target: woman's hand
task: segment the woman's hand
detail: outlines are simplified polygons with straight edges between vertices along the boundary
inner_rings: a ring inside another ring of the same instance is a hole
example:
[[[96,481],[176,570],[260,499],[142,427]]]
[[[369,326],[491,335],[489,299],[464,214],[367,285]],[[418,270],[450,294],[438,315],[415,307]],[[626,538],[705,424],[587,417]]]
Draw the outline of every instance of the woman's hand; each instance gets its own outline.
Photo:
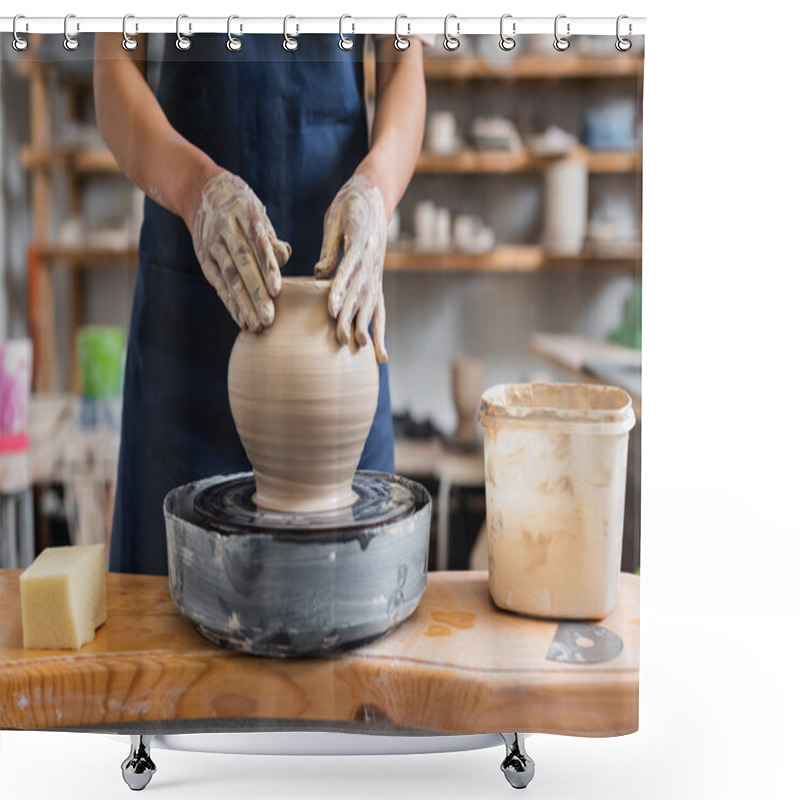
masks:
[[[229,172],[221,171],[205,183],[191,229],[195,252],[205,277],[216,290],[232,317],[242,329],[259,332],[273,323],[275,311],[272,299],[278,296],[281,286],[280,268],[286,264],[291,254],[291,246],[278,238],[262,203],[245,181]]]
[[[387,232],[386,210],[382,194],[376,185],[363,174],[355,174],[339,191],[329,207],[325,216],[323,242],[319,261],[315,268],[316,279],[330,278],[340,263],[329,294],[329,312],[337,321],[337,338],[343,346],[349,341],[352,328],[355,322],[355,338],[359,348],[369,345],[369,326],[372,321],[375,353],[378,361],[385,364],[388,360],[385,344],[385,309],[383,291],[383,277]],[[339,264],[340,249],[344,254]]]

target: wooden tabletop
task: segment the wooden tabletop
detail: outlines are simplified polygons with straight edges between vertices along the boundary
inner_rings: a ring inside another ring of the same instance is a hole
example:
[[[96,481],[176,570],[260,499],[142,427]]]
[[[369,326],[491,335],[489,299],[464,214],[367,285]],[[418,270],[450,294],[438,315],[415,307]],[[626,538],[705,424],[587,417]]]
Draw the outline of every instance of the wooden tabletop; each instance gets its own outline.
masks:
[[[611,662],[593,664],[562,663],[545,658],[558,625],[499,611],[490,601],[486,572],[431,572],[423,601],[414,615],[394,632],[376,642],[329,659],[266,659],[220,648],[203,639],[174,606],[165,577],[108,574],[108,618],[93,641],[78,651],[23,650],[18,571],[0,571],[0,728],[34,729],[121,726],[170,720],[317,720],[370,723],[437,732],[468,733],[515,731],[607,736],[634,732],[638,726],[639,582],[635,576],[622,574],[618,607],[601,624],[622,638],[625,647]]]

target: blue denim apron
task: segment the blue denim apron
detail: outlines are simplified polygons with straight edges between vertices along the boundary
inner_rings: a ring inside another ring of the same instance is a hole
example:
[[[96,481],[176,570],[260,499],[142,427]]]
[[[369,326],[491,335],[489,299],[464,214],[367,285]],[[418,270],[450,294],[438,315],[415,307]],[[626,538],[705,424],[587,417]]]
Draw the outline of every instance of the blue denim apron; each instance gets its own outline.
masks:
[[[337,36],[302,36],[298,52],[286,53],[278,36],[245,36],[243,50],[233,54],[225,48],[226,36],[198,35],[189,51],[180,52],[167,40],[158,90],[158,100],[173,127],[222,166],[244,179],[264,203],[279,237],[290,242],[293,253],[284,275],[311,275],[320,252],[324,214],[331,200],[368,151],[368,137],[363,97],[362,38],[350,52],[341,52]],[[111,547],[111,570],[124,572],[167,574],[167,558],[162,502],[171,488],[201,478],[251,469],[235,429],[227,397],[227,363],[238,329],[205,277],[196,259],[189,232],[182,220],[147,198],[140,242],[139,269],[135,291],[125,370],[121,445]],[[379,406],[358,467],[393,472],[393,441],[387,369],[381,364]]]

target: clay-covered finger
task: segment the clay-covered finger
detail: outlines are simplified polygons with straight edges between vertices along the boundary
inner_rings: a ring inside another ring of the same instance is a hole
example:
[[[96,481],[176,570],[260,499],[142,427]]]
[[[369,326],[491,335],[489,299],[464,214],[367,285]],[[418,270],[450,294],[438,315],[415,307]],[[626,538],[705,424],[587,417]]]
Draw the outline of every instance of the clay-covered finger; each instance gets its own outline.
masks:
[[[246,305],[248,297],[247,292],[240,277],[237,275],[233,280],[231,287],[231,291],[239,304],[245,309],[244,313],[248,330],[254,333],[260,332],[265,326],[252,304]]]
[[[266,235],[280,267],[285,266],[291,255],[292,249],[289,242],[279,239],[273,225],[266,212],[266,210],[262,205],[262,213],[261,217],[265,222]]]
[[[274,318],[274,307],[266,284],[256,256],[251,246],[250,239],[243,231],[235,229],[226,236],[226,244],[237,272],[240,279],[262,326],[270,326]]]
[[[221,270],[216,260],[209,254],[208,260],[203,266],[203,272],[209,282],[216,291],[218,296],[221,300],[236,323],[242,329],[246,328],[246,321],[233,295],[226,285],[222,275]]]
[[[375,307],[373,303],[361,303],[357,311],[355,325],[355,336],[356,342],[359,347],[364,347],[370,344],[369,331],[369,325],[373,316]]]
[[[362,288],[359,284],[360,267],[362,260],[362,256],[358,249],[346,246],[344,255],[341,261],[335,278],[331,286],[328,305],[331,316],[338,317],[347,296],[353,293],[357,296]]]
[[[291,256],[292,250],[291,245],[286,241],[277,239],[273,247],[279,266],[284,267],[288,262]]]
[[[336,331],[337,339],[341,345],[345,345],[349,342],[353,324],[353,319],[357,310],[358,296],[356,292],[349,292],[346,297],[337,318]]]
[[[237,303],[242,318],[245,322],[248,329],[257,333],[262,327],[255,309],[236,268],[228,249],[220,242],[216,242],[211,249],[211,254],[218,265],[226,287]]]
[[[323,239],[319,260],[315,266],[315,278],[322,279],[329,278],[334,273],[338,262],[341,238],[341,216],[330,209],[326,215],[324,226]]]
[[[277,297],[280,293],[282,282],[282,278],[280,270],[281,265],[273,248],[271,249],[268,256],[270,268],[267,277],[267,287],[270,294],[273,298]]]
[[[265,213],[261,213],[251,225],[250,229],[254,238],[256,255],[265,285],[270,296],[274,298],[280,293],[281,283],[280,267],[289,259],[287,256],[282,264],[280,259],[284,252],[277,253],[276,244],[282,244],[274,237],[274,230]]]
[[[385,304],[382,290],[379,294],[373,319],[373,335],[376,357],[379,363],[388,363],[388,354],[385,344],[385,325],[386,321]]]

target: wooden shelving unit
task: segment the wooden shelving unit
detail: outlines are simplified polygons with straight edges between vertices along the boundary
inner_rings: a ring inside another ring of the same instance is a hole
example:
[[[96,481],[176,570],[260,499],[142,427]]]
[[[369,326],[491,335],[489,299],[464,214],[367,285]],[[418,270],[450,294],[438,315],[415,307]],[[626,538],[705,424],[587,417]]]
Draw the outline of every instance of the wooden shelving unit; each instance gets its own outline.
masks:
[[[486,253],[474,254],[457,252],[425,253],[412,250],[388,250],[386,254],[385,269],[389,271],[406,272],[432,271],[453,272],[457,271],[474,272],[532,272],[542,267],[545,261],[543,249],[536,245],[501,245]]]
[[[113,248],[74,248],[54,246],[45,246],[38,249],[38,257],[43,262],[62,265],[74,269],[80,269],[100,267],[112,268],[121,266],[125,267],[136,266],[138,262],[138,248],[117,249]]]
[[[425,64],[425,75],[429,81],[458,80],[520,80],[626,78],[639,76],[643,70],[643,59],[637,57],[615,56],[591,59],[556,53],[552,56],[505,58],[499,57],[495,60],[482,60],[476,57],[468,58],[430,58]]]
[[[100,147],[84,148],[79,146],[71,147],[57,147],[52,149],[38,150],[30,146],[23,146],[20,150],[20,162],[22,166],[29,169],[42,168],[56,168],[67,169],[79,174],[104,173],[116,173],[120,171],[116,160],[110,150]]]
[[[501,174],[541,171],[558,156],[553,157],[537,156],[527,152],[465,150],[454,154],[441,155],[427,152],[422,152],[415,168],[418,174]],[[58,148],[47,151],[36,151],[25,145],[20,152],[20,160],[23,166],[29,169],[40,168],[55,168],[68,169],[79,174],[104,173],[119,173],[119,167],[112,153],[104,148]],[[591,173],[628,173],[642,170],[642,154],[638,152],[593,152],[582,148],[577,156],[585,159]]]
[[[621,255],[598,255],[590,251],[575,257],[549,257],[540,245],[499,245],[489,252],[473,254],[455,251],[439,252],[420,252],[410,249],[388,249],[386,255],[385,270],[396,272],[472,272],[519,273],[532,272],[542,268],[601,267],[622,267],[635,264],[641,257],[640,252]],[[136,266],[139,252],[136,248],[121,249],[45,247],[38,249],[39,260],[75,270],[91,268],[112,268]]]
[[[644,61],[640,56],[612,55],[606,58],[581,57],[578,53],[505,57],[499,53],[496,59],[484,60],[474,56],[441,57],[437,55],[426,60],[424,69],[428,84],[481,82],[499,86],[521,81],[598,80],[618,79],[639,80],[643,74]],[[412,250],[395,250],[387,253],[386,270],[402,272],[425,271],[453,271],[499,273],[528,273],[543,269],[583,269],[620,271],[637,270],[641,262],[641,248],[611,254],[589,249],[577,257],[550,257],[541,245],[527,245],[500,245],[490,252],[478,255],[459,253],[419,253]],[[517,152],[465,150],[451,155],[438,155],[427,151],[421,154],[416,167],[416,175],[470,176],[502,176],[540,173],[561,156],[539,156],[526,151]],[[642,169],[642,152],[593,152],[582,146],[568,157],[584,159],[591,175],[638,175]]]
[[[620,78],[638,78],[643,72],[643,58],[613,55],[606,58],[583,58],[567,53],[552,56],[499,57],[495,60],[482,60],[476,56],[467,58],[459,56],[428,58],[425,63],[425,76],[428,81],[488,81],[555,80],[571,79],[576,80]],[[365,60],[365,88],[368,96],[374,96],[375,80],[375,60]]]
[[[19,149],[20,164],[31,172],[33,235],[28,257],[29,316],[34,348],[34,389],[39,392],[52,392],[55,388],[55,301],[52,270],[57,266],[69,268],[70,294],[69,330],[71,354],[69,387],[73,392],[79,389],[80,379],[75,338],[84,318],[82,298],[84,273],[87,268],[136,265],[137,252],[131,248],[120,249],[81,247],[67,248],[50,243],[59,223],[54,206],[54,176],[59,172],[65,177],[67,188],[67,215],[79,214],[86,177],[97,174],[122,175],[110,150],[102,146],[62,145],[54,141],[52,111],[54,89],[66,97],[67,118],[79,121],[81,104],[92,92],[91,76],[84,75],[66,75],[36,56],[43,37],[31,35],[28,51],[19,58],[19,72],[29,79],[31,141]]]
[[[52,66],[36,59],[37,37],[32,36],[29,52],[20,62],[20,72],[30,80],[32,142],[20,148],[20,163],[32,173],[34,235],[29,258],[30,316],[35,348],[35,387],[40,392],[54,389],[55,368],[53,267],[69,268],[71,285],[72,389],[78,388],[77,358],[74,349],[74,334],[82,320],[82,277],[86,269],[136,266],[137,249],[69,248],[50,243],[54,225],[52,206],[54,173],[59,170],[67,177],[70,213],[78,210],[83,182],[88,175],[121,174],[113,154],[103,146],[62,146],[52,141],[51,92],[54,85],[66,92],[69,112],[74,118],[80,97],[91,90],[91,81],[84,76],[62,78]],[[642,57],[615,54],[605,58],[585,58],[573,53],[557,55],[502,57],[490,60],[459,56],[427,58],[424,68],[428,82],[490,82],[611,79],[638,79],[644,71]],[[616,258],[598,257],[590,253],[573,259],[550,259],[540,245],[500,245],[487,254],[419,253],[406,249],[387,252],[386,270],[399,272],[430,271],[457,272],[526,273],[540,269],[579,267],[620,269],[635,264],[640,256]],[[452,155],[421,154],[415,171],[419,175],[487,175],[534,174],[545,169],[552,159],[523,152],[465,151]],[[597,153],[582,149],[578,156],[585,159],[592,174],[635,174],[642,170],[641,152]],[[375,93],[375,59],[365,59],[365,85],[368,95]]]
[[[451,272],[506,273],[529,273],[544,269],[569,269],[580,268],[621,270],[635,268],[641,260],[640,250],[617,254],[598,254],[589,250],[577,256],[565,257],[549,256],[541,245],[499,245],[487,253],[475,254],[454,251],[442,252],[420,252],[410,249],[389,249],[386,254],[385,270],[393,272]]]
[[[416,167],[416,172],[420,174],[492,174],[501,175],[542,171],[558,157],[547,157],[537,156],[527,152],[491,151],[462,151],[451,155],[441,155],[425,152],[421,154]],[[602,153],[592,152],[582,148],[576,156],[585,160],[591,173],[602,173],[621,174],[641,171],[643,155],[639,152],[614,152]]]

